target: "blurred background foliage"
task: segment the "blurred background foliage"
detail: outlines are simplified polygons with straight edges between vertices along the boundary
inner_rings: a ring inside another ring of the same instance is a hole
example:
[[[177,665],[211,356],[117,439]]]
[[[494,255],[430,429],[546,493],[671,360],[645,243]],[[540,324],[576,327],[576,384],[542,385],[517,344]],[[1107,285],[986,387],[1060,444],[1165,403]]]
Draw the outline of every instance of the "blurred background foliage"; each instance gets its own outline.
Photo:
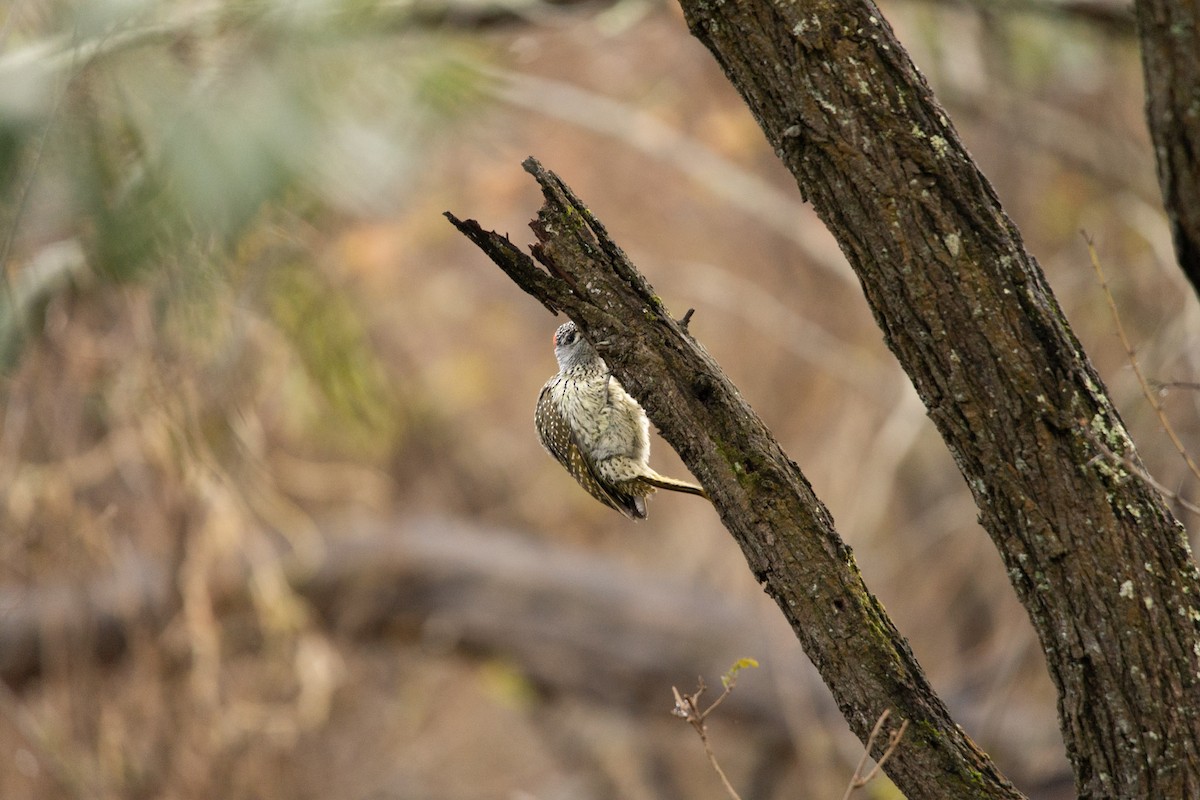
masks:
[[[367,0],[14,0],[0,10],[0,487],[0,633],[30,607],[116,577],[119,587],[157,586],[151,613],[116,596],[125,633],[109,659],[86,657],[50,625],[39,642],[38,671],[0,689],[0,797],[261,798],[723,797],[690,730],[669,716],[670,685],[625,665],[632,649],[572,656],[562,629],[504,633],[480,648],[451,610],[467,590],[451,581],[414,600],[419,624],[386,622],[350,633],[297,576],[379,527],[399,541],[418,519],[449,550],[472,551],[455,527],[469,522],[494,542],[530,543],[583,558],[620,598],[648,581],[749,610],[755,652],[726,651],[719,614],[699,611],[658,629],[653,659],[685,690],[750,655],[764,665],[741,680],[772,697],[773,734],[751,708],[712,722],[718,756],[746,797],[840,796],[860,750],[812,680],[812,672],[709,508],[689,498],[656,497],[649,521],[634,528],[590,499],[536,446],[531,409],[554,364],[548,341],[555,324],[440,218],[447,209],[523,241],[540,198],[518,163],[532,153],[576,188],[676,312],[697,308],[692,326],[816,485],[866,574],[960,720],[1031,796],[1049,798],[1070,785],[1055,726],[1054,697],[1035,641],[950,458],[882,343],[854,276],[675,7],[650,0],[581,3]],[[1144,369],[1162,383],[1196,380],[1197,304],[1174,266],[1143,123],[1139,56],[1122,8],[1076,17],[1047,2],[984,4],[897,0],[882,5],[1038,257],[1159,481],[1189,496],[1195,488],[1140,397],[1089,267],[1080,228],[1095,237]],[[1164,385],[1164,402],[1187,443],[1199,436],[1194,391]],[[679,665],[670,630],[710,622],[712,647]],[[583,641],[602,641],[616,623],[586,615],[570,620]],[[527,590],[499,556],[491,573],[505,598]],[[655,466],[679,475],[680,462],[658,441]],[[884,780],[863,791],[894,797]]]

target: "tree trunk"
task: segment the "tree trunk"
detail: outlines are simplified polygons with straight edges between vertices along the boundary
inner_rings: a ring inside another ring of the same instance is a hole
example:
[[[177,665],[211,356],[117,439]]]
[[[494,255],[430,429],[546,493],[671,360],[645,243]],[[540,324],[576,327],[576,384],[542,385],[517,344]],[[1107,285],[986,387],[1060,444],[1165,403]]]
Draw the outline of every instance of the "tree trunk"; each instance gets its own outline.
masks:
[[[595,345],[624,386],[642,402],[651,420],[705,486],[724,523],[743,550],[753,574],[777,602],[855,733],[865,742],[879,714],[892,708],[891,729],[906,719],[912,722],[900,746],[886,764],[887,773],[909,799],[1014,798],[1021,796],[949,716],[903,638],[863,582],[850,551],[834,530],[832,519],[799,470],[708,354],[686,332],[686,324],[672,320],[658,297],[597,220],[561,181],[531,158],[524,165],[540,182],[546,201],[532,226],[538,241],[532,252],[550,271],[542,271],[504,236],[483,230],[477,223],[446,215],[522,287],[552,310],[564,310]],[[874,751],[877,758],[887,742],[882,736]]]
[[[1180,267],[1196,291],[1200,295],[1200,3],[1169,0],[1136,0],[1136,10],[1141,44],[1147,100],[1147,119],[1155,151],[1159,181]]]
[[[930,90],[870,0],[716,3],[680,0],[690,28],[715,56],[856,270],[887,343],[910,376],[972,491],[984,525],[1006,563],[1013,584],[1034,623],[1059,693],[1060,720],[1081,797],[1198,797],[1200,790],[1200,583],[1183,530],[1142,475],[1132,443],[1101,382],[1072,333],[1040,270]]]

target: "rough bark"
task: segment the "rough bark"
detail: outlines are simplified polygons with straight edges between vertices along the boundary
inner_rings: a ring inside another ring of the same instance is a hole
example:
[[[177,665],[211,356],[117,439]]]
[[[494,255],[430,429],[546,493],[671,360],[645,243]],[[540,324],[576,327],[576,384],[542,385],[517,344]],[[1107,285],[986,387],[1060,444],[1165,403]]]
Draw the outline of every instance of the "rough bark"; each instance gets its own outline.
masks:
[[[907,371],[971,488],[984,526],[1006,562],[1012,583],[1033,621],[1059,693],[1060,720],[1081,797],[1200,797],[1200,580],[1183,531],[1156,492],[1141,479],[1133,444],[1021,237],[878,9],[870,0],[828,0],[715,3],[681,0],[689,27],[715,56],[749,106],[774,148],[834,235],[857,274],[887,343]]]
[[[1180,266],[1196,292],[1200,295],[1200,2],[1173,0],[1136,0],[1136,11],[1143,60],[1148,125],[1154,145],[1160,186]]]
[[[538,242],[531,249],[546,272],[505,237],[447,213],[452,222],[487,253],[516,283],[552,310],[566,312],[595,345],[624,386],[642,402],[651,420],[705,487],[723,521],[742,549],[753,573],[778,604],[856,735],[865,742],[875,721],[885,709],[893,709],[892,725],[912,721],[903,743],[887,763],[886,772],[908,798],[1012,798],[1021,796],[956,724],[930,686],[909,647],[862,579],[849,548],[839,539],[831,517],[802,474],[705,350],[669,315],[663,303],[594,216],[560,179],[531,158],[524,165],[542,186],[545,202],[532,226]]]

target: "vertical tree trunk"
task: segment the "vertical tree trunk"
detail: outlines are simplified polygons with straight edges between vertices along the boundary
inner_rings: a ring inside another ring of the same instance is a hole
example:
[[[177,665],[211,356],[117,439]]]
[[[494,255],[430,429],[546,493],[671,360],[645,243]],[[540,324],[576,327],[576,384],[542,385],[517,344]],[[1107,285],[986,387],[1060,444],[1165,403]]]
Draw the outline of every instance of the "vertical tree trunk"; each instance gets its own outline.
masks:
[[[1100,381],[1070,329],[1038,266],[928,88],[875,5],[868,0],[762,0],[721,3],[681,0],[690,29],[713,53],[750,108],[773,146],[837,239],[858,276],[888,344],[910,376],[972,490],[983,523],[1005,561],[1013,585],[1034,623],[1059,695],[1060,720],[1081,797],[1198,797],[1200,788],[1200,580],[1181,527],[1135,469],[1137,454]]]
[[[1159,181],[1180,267],[1200,295],[1200,4],[1194,0],[1136,0],[1136,10],[1141,43],[1147,101],[1146,106],[1149,129],[1154,144]]]

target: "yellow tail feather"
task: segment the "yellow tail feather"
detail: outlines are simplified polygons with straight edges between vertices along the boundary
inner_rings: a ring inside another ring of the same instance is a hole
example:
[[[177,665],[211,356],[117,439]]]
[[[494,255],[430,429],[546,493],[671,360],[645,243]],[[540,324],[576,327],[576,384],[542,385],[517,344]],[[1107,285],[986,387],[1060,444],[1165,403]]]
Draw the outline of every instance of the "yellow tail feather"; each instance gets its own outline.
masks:
[[[709,500],[706,490],[696,485],[664,476],[655,473],[651,475],[640,476],[644,482],[659,489],[667,490],[696,495]]]

